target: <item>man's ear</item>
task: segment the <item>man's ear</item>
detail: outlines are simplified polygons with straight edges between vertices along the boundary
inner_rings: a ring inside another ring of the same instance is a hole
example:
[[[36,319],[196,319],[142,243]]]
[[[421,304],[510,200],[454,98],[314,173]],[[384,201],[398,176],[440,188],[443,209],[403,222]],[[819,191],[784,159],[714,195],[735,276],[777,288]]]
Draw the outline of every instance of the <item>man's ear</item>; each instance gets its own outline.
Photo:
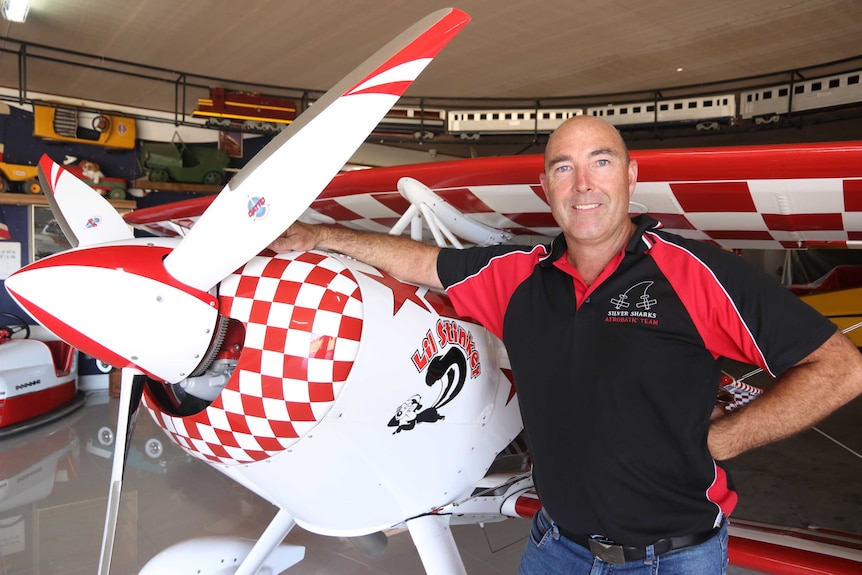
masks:
[[[629,173],[629,196],[632,197],[637,181],[638,165],[636,160],[630,160],[628,169]]]

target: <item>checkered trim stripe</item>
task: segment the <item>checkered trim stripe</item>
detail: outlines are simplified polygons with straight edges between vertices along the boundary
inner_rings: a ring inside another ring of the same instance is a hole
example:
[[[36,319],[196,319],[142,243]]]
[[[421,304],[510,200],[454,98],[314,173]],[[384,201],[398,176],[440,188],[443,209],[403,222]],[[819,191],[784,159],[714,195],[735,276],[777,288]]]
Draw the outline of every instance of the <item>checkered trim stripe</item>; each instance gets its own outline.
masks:
[[[784,249],[820,245],[827,242],[843,248],[848,241],[862,241],[862,179],[812,178],[734,181],[662,182],[638,182],[629,210],[634,214],[647,212],[663,223],[664,229],[682,236],[709,242],[724,248]],[[559,231],[543,198],[540,185],[536,184],[476,186],[435,190],[438,195],[457,209],[484,224],[509,231],[518,236],[555,236]],[[387,232],[410,205],[394,190],[388,193],[350,194],[320,199],[313,203],[309,211],[314,215],[329,217],[349,227]]]
[[[848,242],[862,242],[862,178],[817,177],[806,178],[698,181],[639,181],[630,204],[631,214],[648,213],[663,223],[664,229],[688,238],[706,241],[725,248],[787,249],[809,247],[845,247]],[[538,181],[527,184],[501,184],[433,189],[440,197],[465,214],[485,224],[521,236],[530,236],[539,241],[559,233]],[[306,216],[322,221],[332,219],[351,228],[388,232],[410,205],[392,186],[394,190],[359,194],[353,187],[341,193],[326,194],[313,203]],[[153,221],[137,225],[159,235],[176,235],[173,226],[190,227],[197,217],[176,215],[170,220]]]
[[[343,387],[357,356],[363,325],[363,309],[359,286],[351,272],[335,259],[316,252],[293,253],[270,257],[256,257],[222,283],[219,297],[222,313],[243,322],[246,328],[244,346],[233,374],[220,396],[202,412],[186,417],[176,417],[161,411],[151,400],[145,403],[158,423],[182,446],[198,458],[225,464],[239,464],[263,460],[288,448],[311,430],[328,413]]]

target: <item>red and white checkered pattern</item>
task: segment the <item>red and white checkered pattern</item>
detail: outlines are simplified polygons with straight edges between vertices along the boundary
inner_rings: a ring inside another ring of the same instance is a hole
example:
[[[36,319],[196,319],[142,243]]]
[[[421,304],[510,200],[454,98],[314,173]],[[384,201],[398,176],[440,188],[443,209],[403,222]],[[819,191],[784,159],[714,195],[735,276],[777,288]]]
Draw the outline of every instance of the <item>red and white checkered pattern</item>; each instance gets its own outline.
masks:
[[[669,230],[684,236],[712,242],[726,248],[786,249],[803,247],[832,242],[841,248],[849,241],[862,241],[862,180],[835,178],[812,178],[706,182],[640,182],[631,201],[641,204]]]
[[[201,459],[228,464],[248,463],[268,458],[288,448],[315,427],[331,408],[351,370],[358,351],[363,323],[363,308],[359,287],[351,272],[337,260],[318,253],[294,253],[271,257],[256,257],[235,274],[221,283],[219,300],[224,314],[241,321],[246,325],[244,347],[233,375],[218,398],[202,412],[186,417],[176,417],[162,411],[150,400],[146,404],[158,423],[182,446]]]
[[[729,248],[784,249],[806,247],[843,247],[849,242],[862,242],[862,142],[677,150],[632,151],[631,155],[639,164],[638,182],[630,208],[631,213],[647,212],[661,221],[667,230]],[[559,233],[539,184],[539,174],[544,170],[541,154],[510,157],[484,158],[353,171],[338,175],[310,207],[309,215],[330,218],[349,227],[387,232],[410,205],[396,190],[399,177],[415,177],[458,210],[483,223],[537,241]],[[174,236],[171,224],[184,218],[186,226],[209,205],[207,200],[187,203],[181,211],[175,206],[133,212],[126,218],[134,225]]]
[[[732,400],[720,402],[724,410],[728,413],[746,404],[755,399],[763,393],[764,389],[742,382],[724,373],[721,379],[720,388],[731,395]]]
[[[634,214],[647,212],[662,222],[665,229],[683,236],[710,242],[726,248],[786,249],[832,242],[843,248],[847,241],[862,241],[862,181],[836,178],[694,182],[638,182],[629,210]],[[444,200],[471,217],[485,224],[523,236],[553,237],[559,232],[537,184],[473,186],[436,191]],[[318,200],[312,204],[310,211],[331,218],[349,227],[387,232],[409,205],[397,192],[370,194],[356,194]]]
[[[728,249],[788,249],[810,247],[845,247],[848,242],[862,242],[862,179],[815,179],[702,182],[639,182],[630,205],[631,214],[648,213],[663,223],[664,229],[686,237],[706,241]],[[538,241],[555,236],[559,231],[541,194],[539,184],[476,186],[435,190],[444,200],[471,217],[483,223],[519,236],[531,236]],[[382,193],[362,193],[318,199],[306,213],[318,217],[330,218],[349,227],[387,233],[410,205],[397,191]],[[164,219],[141,226],[160,235],[176,235]],[[191,227],[196,217],[182,218],[182,226]]]

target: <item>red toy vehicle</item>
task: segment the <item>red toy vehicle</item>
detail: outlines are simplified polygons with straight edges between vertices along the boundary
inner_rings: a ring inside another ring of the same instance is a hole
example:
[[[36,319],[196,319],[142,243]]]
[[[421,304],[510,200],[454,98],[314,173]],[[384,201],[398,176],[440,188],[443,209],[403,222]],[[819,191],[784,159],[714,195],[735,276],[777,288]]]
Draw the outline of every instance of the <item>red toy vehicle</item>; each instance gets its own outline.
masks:
[[[0,312],[0,437],[61,417],[82,406],[84,402],[84,394],[77,389],[77,350],[40,326],[31,326],[22,318],[12,313]]]

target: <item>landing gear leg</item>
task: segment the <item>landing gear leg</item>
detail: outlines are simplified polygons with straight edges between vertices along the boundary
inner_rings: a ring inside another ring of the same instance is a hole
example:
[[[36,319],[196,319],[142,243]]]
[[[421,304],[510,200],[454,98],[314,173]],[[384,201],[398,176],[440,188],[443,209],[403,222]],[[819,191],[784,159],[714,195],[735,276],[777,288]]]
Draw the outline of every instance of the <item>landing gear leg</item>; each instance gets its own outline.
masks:
[[[293,518],[284,511],[280,511],[257,541],[243,538],[226,536],[206,536],[179,542],[162,551],[147,563],[137,575],[185,575],[192,573],[203,575],[250,575],[258,573],[281,573],[304,558],[305,547],[281,543],[294,524]]]
[[[235,575],[254,575],[276,549],[295,524],[293,516],[283,509],[280,509],[237,570]],[[290,562],[288,566],[293,564],[304,556],[304,547],[301,554],[297,560]],[[299,548],[293,548],[294,554]]]
[[[428,515],[407,521],[407,526],[421,559],[427,575],[466,575],[466,570],[460,555],[449,526],[450,517],[446,515]]]

